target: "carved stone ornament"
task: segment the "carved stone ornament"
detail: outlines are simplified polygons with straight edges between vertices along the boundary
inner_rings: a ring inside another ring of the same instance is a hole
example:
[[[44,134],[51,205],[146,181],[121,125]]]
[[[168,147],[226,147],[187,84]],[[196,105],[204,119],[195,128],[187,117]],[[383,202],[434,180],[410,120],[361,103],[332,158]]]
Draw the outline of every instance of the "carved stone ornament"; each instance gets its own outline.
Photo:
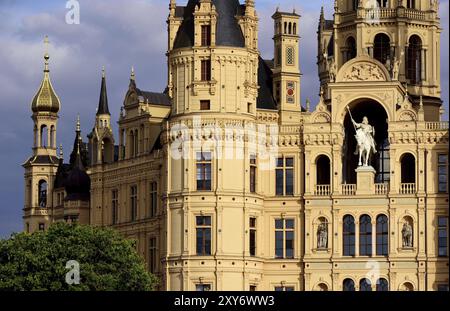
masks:
[[[344,82],[349,81],[353,82],[354,81],[386,81],[386,77],[382,71],[379,67],[373,64],[367,63],[357,63],[352,66],[345,74],[343,80]]]

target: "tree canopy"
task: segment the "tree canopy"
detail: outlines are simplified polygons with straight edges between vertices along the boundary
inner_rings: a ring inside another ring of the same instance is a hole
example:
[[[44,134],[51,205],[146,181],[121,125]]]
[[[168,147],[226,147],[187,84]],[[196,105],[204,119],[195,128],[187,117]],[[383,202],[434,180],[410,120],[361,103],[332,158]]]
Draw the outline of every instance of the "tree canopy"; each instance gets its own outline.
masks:
[[[146,291],[153,290],[157,283],[156,277],[146,271],[144,261],[135,250],[135,241],[125,239],[113,229],[62,223],[54,223],[46,232],[24,233],[15,234],[6,240],[0,240],[0,290],[23,291],[33,290],[52,291],[110,291],[121,290]],[[74,284],[71,280],[75,277],[72,269],[79,265],[79,284]],[[69,282],[65,282],[68,273],[70,278]]]

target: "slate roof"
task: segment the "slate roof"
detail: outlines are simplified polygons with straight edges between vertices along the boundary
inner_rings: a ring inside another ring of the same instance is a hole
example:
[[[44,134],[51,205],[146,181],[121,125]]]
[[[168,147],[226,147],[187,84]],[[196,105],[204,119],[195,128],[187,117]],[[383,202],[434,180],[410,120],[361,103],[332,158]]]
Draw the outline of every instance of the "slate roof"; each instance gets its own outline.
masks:
[[[164,106],[171,106],[171,102],[169,96],[165,93],[159,93],[153,92],[143,91],[137,88],[136,87],[136,91],[138,95],[143,97],[145,102],[148,100],[149,104],[159,105]]]
[[[107,90],[106,87],[106,79],[104,75],[103,75],[102,79],[100,96],[99,101],[99,103],[97,111],[97,115],[107,114],[110,115],[108,104]]]
[[[264,60],[259,56],[258,73],[258,78],[259,86],[257,102],[257,108],[262,109],[277,109],[277,105],[273,96],[273,85],[272,72],[270,68]]]
[[[216,37],[216,45],[222,46],[245,47],[245,40],[240,27],[235,16],[242,14],[242,7],[238,0],[212,0],[218,14]],[[174,49],[186,47],[190,47],[194,45],[194,19],[193,14],[195,10],[195,6],[199,4],[199,0],[190,0],[183,9],[177,7],[176,14],[183,12],[183,17],[184,19],[178,31],[174,44]]]

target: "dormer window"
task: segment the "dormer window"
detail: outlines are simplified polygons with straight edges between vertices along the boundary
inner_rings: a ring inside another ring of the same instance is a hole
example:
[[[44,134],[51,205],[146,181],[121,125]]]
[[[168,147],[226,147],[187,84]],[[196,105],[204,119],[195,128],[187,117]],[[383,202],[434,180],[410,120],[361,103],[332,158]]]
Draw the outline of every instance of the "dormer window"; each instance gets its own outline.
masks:
[[[209,25],[202,25],[201,28],[201,45],[204,46],[210,46],[211,44],[211,26]]]

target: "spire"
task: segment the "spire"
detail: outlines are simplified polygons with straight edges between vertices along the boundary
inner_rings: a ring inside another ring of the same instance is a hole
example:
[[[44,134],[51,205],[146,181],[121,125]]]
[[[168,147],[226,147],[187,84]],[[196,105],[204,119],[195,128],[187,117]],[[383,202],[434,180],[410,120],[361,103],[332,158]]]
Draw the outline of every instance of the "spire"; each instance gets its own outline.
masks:
[[[101,115],[105,114],[110,115],[108,104],[106,81],[105,69],[103,66],[102,72],[102,76],[101,89],[99,103],[97,110],[97,115]]]
[[[70,163],[72,167],[75,167],[77,155],[78,151],[80,154],[80,158],[82,162],[83,168],[87,164],[86,160],[86,156],[83,144],[81,133],[80,117],[78,113],[76,124],[76,133],[72,152],[70,156]]]
[[[50,78],[49,61],[50,57],[48,53],[49,40],[47,35],[44,39],[45,52],[44,57],[44,76],[38,91],[32,101],[32,110],[34,113],[41,112],[50,112],[57,113],[60,108],[60,100],[53,88]]]
[[[129,88],[131,89],[135,89],[136,87],[135,75],[134,66],[132,66],[131,70],[130,81]]]

